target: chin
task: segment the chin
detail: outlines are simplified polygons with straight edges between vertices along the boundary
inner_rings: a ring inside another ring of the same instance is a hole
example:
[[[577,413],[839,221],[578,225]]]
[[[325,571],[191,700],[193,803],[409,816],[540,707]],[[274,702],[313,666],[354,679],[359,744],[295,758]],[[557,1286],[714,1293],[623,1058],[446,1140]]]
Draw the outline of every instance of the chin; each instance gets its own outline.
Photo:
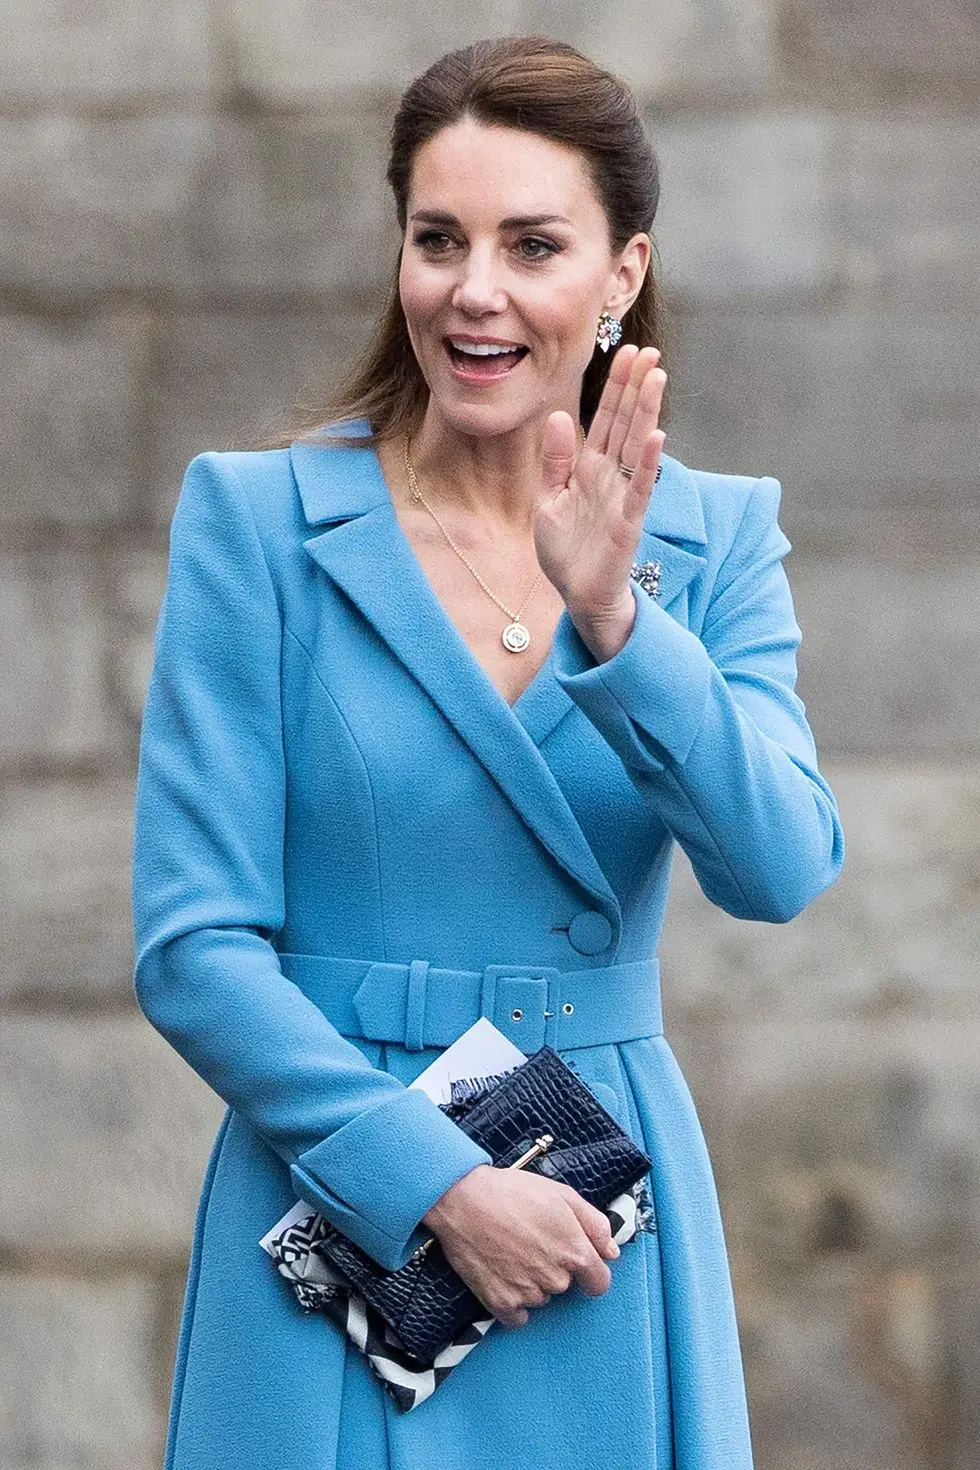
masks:
[[[491,391],[478,399],[475,394],[461,392],[456,383],[429,382],[430,403],[443,423],[458,433],[477,438],[494,437],[515,432],[534,424],[543,423],[549,414],[562,405],[529,391],[501,393],[495,398]]]
[[[527,403],[507,402],[479,402],[467,401],[454,392],[430,391],[432,406],[446,425],[461,434],[474,437],[493,437],[513,432],[534,421],[539,416],[530,411]]]
[[[460,407],[457,412],[443,412],[443,417],[458,433],[477,438],[491,438],[518,431],[534,421],[534,416],[528,414],[526,410],[494,410],[487,406],[476,407]]]

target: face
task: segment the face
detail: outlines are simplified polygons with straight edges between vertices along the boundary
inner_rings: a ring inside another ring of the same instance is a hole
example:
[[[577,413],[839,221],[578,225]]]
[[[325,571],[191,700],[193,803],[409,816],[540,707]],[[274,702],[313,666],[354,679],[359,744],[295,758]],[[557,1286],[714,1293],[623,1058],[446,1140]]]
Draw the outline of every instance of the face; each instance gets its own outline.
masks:
[[[594,352],[597,321],[603,308],[620,318],[638,293],[650,257],[647,237],[640,233],[621,250],[612,249],[606,217],[582,154],[534,134],[464,120],[441,131],[418,151],[412,172],[398,288],[410,338],[431,394],[430,408],[460,432],[483,436],[511,432],[560,408],[577,417],[582,376]]]

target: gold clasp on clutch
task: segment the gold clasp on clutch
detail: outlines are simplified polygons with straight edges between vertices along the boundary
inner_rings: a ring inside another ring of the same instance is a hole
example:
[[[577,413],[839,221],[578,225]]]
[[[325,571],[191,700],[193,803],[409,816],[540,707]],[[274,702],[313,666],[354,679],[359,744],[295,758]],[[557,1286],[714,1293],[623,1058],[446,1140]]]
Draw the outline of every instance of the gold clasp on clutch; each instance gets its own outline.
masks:
[[[554,1141],[554,1137],[549,1133],[543,1133],[535,1142],[521,1157],[508,1167],[513,1169],[522,1168],[535,1157],[545,1152]]]
[[[554,1136],[546,1132],[536,1139],[532,1146],[507,1168],[515,1169],[523,1168],[534,1158],[547,1151],[548,1147],[554,1142]],[[435,1237],[431,1237],[413,1252],[411,1259],[414,1260],[422,1256],[435,1241]]]

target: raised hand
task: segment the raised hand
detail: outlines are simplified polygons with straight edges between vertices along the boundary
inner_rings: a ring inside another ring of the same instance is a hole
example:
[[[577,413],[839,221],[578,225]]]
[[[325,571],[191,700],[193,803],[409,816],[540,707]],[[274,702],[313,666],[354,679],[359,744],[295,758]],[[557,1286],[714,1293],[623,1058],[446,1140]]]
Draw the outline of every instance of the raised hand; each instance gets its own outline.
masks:
[[[610,658],[627,639],[636,609],[628,581],[666,434],[657,426],[667,374],[658,366],[659,350],[626,345],[617,352],[585,443],[579,448],[575,426],[569,414],[559,411],[548,417],[543,443],[542,492],[535,509],[534,536],[539,565],[561,595],[580,634],[599,659]],[[622,466],[634,471],[631,477],[623,473]]]

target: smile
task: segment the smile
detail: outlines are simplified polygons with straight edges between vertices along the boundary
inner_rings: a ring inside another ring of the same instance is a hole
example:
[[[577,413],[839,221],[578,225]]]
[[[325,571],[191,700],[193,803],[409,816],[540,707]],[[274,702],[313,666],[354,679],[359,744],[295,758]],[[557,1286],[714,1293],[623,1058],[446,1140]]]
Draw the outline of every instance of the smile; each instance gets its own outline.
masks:
[[[496,381],[508,375],[527,354],[529,349],[524,344],[452,336],[444,339],[446,348],[455,376],[463,381],[472,382]]]

